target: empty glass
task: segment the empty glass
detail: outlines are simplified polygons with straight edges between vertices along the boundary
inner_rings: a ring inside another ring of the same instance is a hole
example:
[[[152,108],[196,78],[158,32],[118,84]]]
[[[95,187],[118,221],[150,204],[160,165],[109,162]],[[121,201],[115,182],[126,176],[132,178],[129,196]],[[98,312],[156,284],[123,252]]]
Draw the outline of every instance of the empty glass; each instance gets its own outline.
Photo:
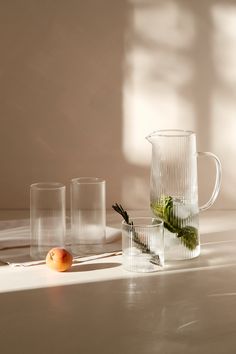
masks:
[[[56,247],[64,246],[65,242],[65,233],[66,229],[65,222],[65,186],[60,183],[36,183],[31,185],[30,190],[30,215],[31,231],[30,254],[33,259],[44,259],[51,248]]]
[[[73,254],[78,255],[88,252],[95,252],[100,249],[105,240],[106,223],[105,182],[103,179],[94,177],[82,177],[78,178],[72,179],[71,184],[71,239],[72,243],[71,247]]]
[[[131,225],[126,223],[124,220],[122,223],[122,249],[123,267],[127,270],[137,272],[151,272],[161,270],[164,265],[164,244],[163,225],[163,221],[160,219],[149,217],[138,217],[134,218],[130,218]]]

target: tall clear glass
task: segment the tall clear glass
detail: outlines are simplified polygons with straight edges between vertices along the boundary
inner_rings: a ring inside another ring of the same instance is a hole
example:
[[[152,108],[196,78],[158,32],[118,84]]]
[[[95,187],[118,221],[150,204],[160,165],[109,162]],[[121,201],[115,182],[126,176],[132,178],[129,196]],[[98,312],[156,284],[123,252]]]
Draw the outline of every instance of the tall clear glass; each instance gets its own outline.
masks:
[[[220,189],[221,179],[221,164],[216,155],[208,152],[204,152],[198,153],[196,149],[196,135],[193,131],[173,130],[159,130],[147,136],[147,140],[152,143],[152,155],[151,178],[150,190],[151,208],[155,216],[159,217],[164,221],[165,237],[165,258],[168,260],[176,260],[187,259],[197,257],[200,253],[199,220],[199,212],[207,209],[213,204],[217,197]],[[198,156],[207,156],[214,160],[216,168],[216,176],[214,189],[209,201],[199,208],[198,203],[198,190],[197,159]]]
[[[105,189],[106,185],[105,180],[95,177],[82,177],[78,178],[72,179],[71,184],[71,235],[72,243],[71,247],[73,254],[78,255],[87,252],[85,251],[95,252],[100,249],[102,244],[105,243],[106,229],[106,198]]]
[[[49,251],[52,247],[65,246],[65,234],[66,230],[65,217],[65,186],[60,183],[36,183],[31,185],[30,190],[30,213],[31,233],[30,254],[32,259],[44,259]]]

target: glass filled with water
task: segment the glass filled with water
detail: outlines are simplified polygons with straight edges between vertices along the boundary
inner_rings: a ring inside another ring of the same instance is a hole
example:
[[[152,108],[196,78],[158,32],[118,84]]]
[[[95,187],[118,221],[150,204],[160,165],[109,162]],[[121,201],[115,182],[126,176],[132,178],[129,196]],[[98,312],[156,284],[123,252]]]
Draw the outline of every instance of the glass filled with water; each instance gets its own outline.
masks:
[[[137,272],[152,272],[162,270],[164,265],[164,246],[163,223],[161,219],[150,217],[137,217],[135,218],[130,218],[130,224],[127,224],[124,220],[122,223],[122,251],[123,267],[127,270]]]

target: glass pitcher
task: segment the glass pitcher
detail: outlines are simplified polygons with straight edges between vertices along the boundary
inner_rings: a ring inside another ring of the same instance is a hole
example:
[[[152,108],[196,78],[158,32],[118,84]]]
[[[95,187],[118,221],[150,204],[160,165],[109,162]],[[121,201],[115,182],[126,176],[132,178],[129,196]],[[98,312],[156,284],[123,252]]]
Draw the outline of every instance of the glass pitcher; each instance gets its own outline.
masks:
[[[215,201],[219,193],[221,182],[221,163],[217,156],[209,152],[196,152],[196,135],[193,131],[175,130],[158,130],[145,137],[152,145],[152,158],[151,171],[150,194],[150,202],[152,211],[155,216],[159,217],[164,221],[165,247],[165,259],[170,260],[177,260],[190,259],[196,257],[200,254],[199,221],[199,212],[208,209]],[[207,156],[214,160],[216,168],[216,176],[214,189],[209,201],[199,208],[198,203],[198,190],[197,159],[198,156]]]

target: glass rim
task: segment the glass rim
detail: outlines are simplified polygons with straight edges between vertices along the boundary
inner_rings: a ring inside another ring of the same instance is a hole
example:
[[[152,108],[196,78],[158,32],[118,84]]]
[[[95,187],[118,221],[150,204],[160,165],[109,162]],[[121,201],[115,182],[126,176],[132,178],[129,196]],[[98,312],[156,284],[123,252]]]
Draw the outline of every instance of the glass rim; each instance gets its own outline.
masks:
[[[34,183],[30,185],[31,190],[32,189],[39,190],[56,190],[65,189],[65,185],[59,182],[37,182],[39,183]]]
[[[157,130],[153,132],[146,137],[147,139],[151,138],[160,137],[188,137],[192,135],[195,135],[195,132],[190,130],[174,129],[164,129],[162,130]]]
[[[122,221],[122,225],[125,225],[131,227],[138,227],[149,228],[153,228],[163,226],[164,223],[163,220],[157,217],[151,217],[153,216],[148,217],[144,217],[140,216],[141,217],[131,217],[128,219],[134,223],[132,225],[128,224],[127,224],[125,220]],[[157,221],[159,223],[154,224],[148,223],[147,220]],[[141,220],[145,220],[147,222],[140,223],[136,223]]]
[[[94,184],[105,183],[105,179],[98,177],[79,177],[71,179],[71,183],[84,184]]]

